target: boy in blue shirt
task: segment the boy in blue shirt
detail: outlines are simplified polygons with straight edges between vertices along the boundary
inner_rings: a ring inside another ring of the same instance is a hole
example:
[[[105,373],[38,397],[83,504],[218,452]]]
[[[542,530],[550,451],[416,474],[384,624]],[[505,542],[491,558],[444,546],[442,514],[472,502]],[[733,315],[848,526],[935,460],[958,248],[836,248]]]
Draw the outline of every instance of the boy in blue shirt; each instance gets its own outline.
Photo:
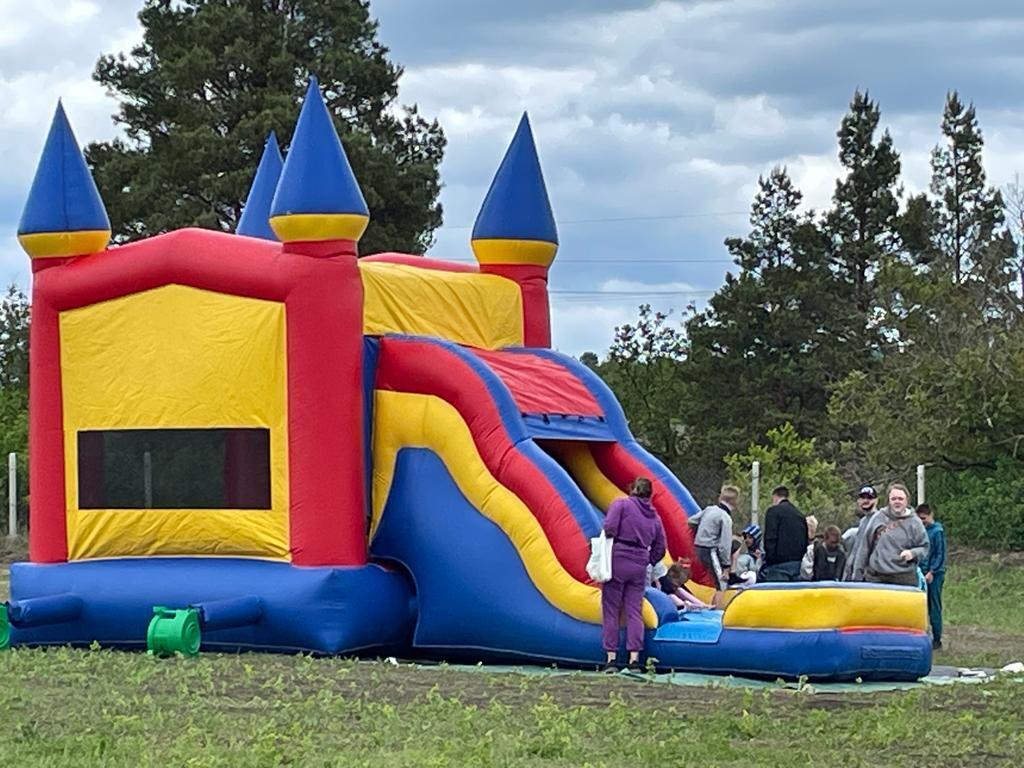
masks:
[[[932,631],[934,649],[942,649],[942,591],[946,567],[946,539],[944,529],[941,523],[935,520],[934,513],[927,504],[919,504],[915,511],[925,527],[929,540],[929,550],[928,557],[920,566],[927,584],[927,594],[929,621]]]

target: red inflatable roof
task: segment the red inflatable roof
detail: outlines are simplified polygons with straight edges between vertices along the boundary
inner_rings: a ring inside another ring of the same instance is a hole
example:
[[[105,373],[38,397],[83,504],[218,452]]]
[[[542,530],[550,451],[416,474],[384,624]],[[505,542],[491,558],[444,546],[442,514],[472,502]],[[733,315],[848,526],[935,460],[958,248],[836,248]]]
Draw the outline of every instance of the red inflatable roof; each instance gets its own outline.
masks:
[[[559,414],[596,417],[603,415],[603,411],[589,390],[570,372],[558,364],[537,356],[479,349],[474,351],[502,380],[511,392],[521,413],[538,414]]]

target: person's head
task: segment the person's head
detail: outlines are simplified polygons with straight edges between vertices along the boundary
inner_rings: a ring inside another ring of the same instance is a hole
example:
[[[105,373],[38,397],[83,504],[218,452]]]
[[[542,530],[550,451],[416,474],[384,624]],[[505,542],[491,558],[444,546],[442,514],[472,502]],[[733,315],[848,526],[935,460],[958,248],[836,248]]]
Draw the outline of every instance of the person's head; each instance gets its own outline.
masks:
[[[772,500],[773,504],[777,504],[784,500],[788,500],[789,496],[789,489],[785,486],[781,485],[774,488],[772,492]]]
[[[684,586],[690,578],[691,572],[691,561],[686,558],[681,558],[668,569],[668,576],[672,583],[677,587]]]
[[[720,491],[719,502],[726,504],[731,510],[737,509],[739,504],[739,490],[736,486],[730,485],[723,485]]]
[[[824,529],[823,536],[823,541],[826,546],[833,548],[839,545],[841,538],[841,532],[838,526],[833,525],[829,525]]]
[[[909,503],[909,492],[906,486],[901,483],[894,483],[889,486],[887,497],[889,509],[893,512],[899,514],[906,510]]]
[[[858,505],[862,511],[866,512],[874,509],[877,505],[877,493],[872,485],[866,485],[861,487],[858,496]]]
[[[806,523],[808,531],[808,535],[809,539],[813,539],[816,535],[819,522],[815,515],[808,515],[806,518]]]
[[[916,509],[916,513],[919,518],[925,525],[931,525],[934,521],[934,514],[929,505],[925,503],[919,504]]]
[[[757,524],[749,524],[742,532],[745,545],[749,551],[755,549],[760,546],[761,530]]]
[[[652,495],[652,483],[650,479],[645,477],[637,477],[631,484],[629,488],[629,495],[643,499],[650,499]]]

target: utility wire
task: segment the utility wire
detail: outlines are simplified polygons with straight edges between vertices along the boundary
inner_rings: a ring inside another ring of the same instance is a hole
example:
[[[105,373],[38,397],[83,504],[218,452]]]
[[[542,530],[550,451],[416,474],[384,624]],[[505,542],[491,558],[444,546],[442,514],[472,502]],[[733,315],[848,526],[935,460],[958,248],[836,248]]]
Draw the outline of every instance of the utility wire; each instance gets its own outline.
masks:
[[[712,218],[745,215],[749,215],[749,210],[741,211],[695,212],[673,214],[591,218],[585,219],[557,220],[556,225],[571,225],[605,223],[614,223],[640,221],[651,221],[674,220],[697,218]],[[474,225],[456,225],[448,226],[442,225],[441,229],[458,230],[472,229]]]
[[[690,296],[711,295],[716,292],[712,290],[692,290],[664,291],[654,290],[650,291],[640,290],[633,291],[621,290],[610,290],[606,291],[596,290],[555,290],[549,290],[549,294],[563,296],[599,297],[606,296]]]
[[[733,259],[713,258],[704,259],[668,258],[658,258],[650,259],[640,258],[616,259],[564,258],[560,259],[556,257],[552,266],[563,264],[689,264],[734,263]],[[476,263],[474,259],[460,258],[447,258],[442,260],[464,263]]]

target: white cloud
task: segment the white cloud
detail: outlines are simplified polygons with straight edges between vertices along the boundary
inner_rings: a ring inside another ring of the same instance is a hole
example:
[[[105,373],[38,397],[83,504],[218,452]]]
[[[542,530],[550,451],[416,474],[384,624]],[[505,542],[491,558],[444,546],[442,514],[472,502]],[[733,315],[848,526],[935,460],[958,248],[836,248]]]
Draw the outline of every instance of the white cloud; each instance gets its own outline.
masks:
[[[670,313],[674,322],[682,322],[684,308],[691,303],[702,304],[708,293],[688,283],[680,281],[653,282],[642,280],[615,278],[603,281],[598,289],[590,291],[553,286],[551,295],[553,346],[564,352],[577,356],[586,351],[591,351],[603,356],[611,343],[616,327],[636,321],[639,304],[650,304],[655,311]],[[657,265],[637,265],[648,277],[657,271]]]
[[[738,97],[732,100],[715,105],[715,129],[740,137],[778,136],[784,133],[787,128],[787,123],[779,109],[770,105],[765,94],[759,94],[753,97]]]
[[[613,327],[634,318],[638,295],[647,291],[666,308],[685,305],[684,297],[658,297],[655,290],[713,291],[729,264],[721,240],[747,231],[746,213],[759,175],[786,164],[808,207],[828,206],[839,170],[834,135],[854,87],[867,88],[882,104],[882,125],[890,127],[903,163],[903,182],[908,193],[925,190],[946,89],[957,88],[976,103],[986,139],[986,166],[991,183],[1004,184],[1024,168],[1024,75],[1016,64],[1024,11],[1014,0],[969,4],[920,0],[838,3],[708,0],[646,2],[642,0],[524,0],[512,6],[456,0],[427,3],[373,0],[371,11],[382,16],[382,36],[396,61],[407,65],[399,98],[440,119],[450,141],[442,172],[446,223],[431,254],[468,261],[470,226],[522,110],[530,110],[555,214],[560,224],[561,250],[551,274],[551,290],[593,291],[600,295],[553,293],[555,342],[573,351],[606,349]],[[43,0],[31,3],[0,0],[0,146],[6,172],[0,182],[0,274],[27,275],[27,261],[13,241],[12,234],[57,97],[62,95],[80,143],[115,135],[110,116],[116,106],[89,77],[100,53],[128,50],[141,34],[135,17],[142,0]],[[957,46],[935,47],[936,39],[956,39]]]

